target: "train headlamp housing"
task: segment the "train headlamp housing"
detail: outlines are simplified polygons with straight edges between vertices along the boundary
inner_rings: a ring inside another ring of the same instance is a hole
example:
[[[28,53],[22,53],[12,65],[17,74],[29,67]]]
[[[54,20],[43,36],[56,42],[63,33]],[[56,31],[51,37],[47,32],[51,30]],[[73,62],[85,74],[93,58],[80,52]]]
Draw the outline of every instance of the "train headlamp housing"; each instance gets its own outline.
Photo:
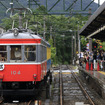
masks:
[[[19,32],[20,31],[16,28],[15,27],[13,33],[14,31],[14,36],[18,36]]]

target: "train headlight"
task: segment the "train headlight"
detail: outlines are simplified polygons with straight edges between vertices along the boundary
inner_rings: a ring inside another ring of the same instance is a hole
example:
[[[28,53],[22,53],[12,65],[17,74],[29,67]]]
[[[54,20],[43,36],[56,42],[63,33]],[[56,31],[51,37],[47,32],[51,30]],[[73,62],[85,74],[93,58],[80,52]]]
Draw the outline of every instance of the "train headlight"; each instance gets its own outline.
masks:
[[[18,36],[19,33],[17,28],[14,28],[14,36]]]
[[[37,75],[35,74],[33,76],[35,80],[37,77]]]
[[[0,71],[4,70],[4,64],[0,63]]]

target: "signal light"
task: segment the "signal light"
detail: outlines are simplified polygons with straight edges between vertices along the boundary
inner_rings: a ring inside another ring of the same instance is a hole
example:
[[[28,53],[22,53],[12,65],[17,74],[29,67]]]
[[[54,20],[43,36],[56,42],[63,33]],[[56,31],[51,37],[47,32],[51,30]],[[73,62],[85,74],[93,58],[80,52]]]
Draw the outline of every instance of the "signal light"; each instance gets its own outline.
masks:
[[[95,42],[92,43],[92,48],[94,49],[98,48],[98,44]]]
[[[99,47],[102,48],[102,46]]]
[[[35,74],[33,76],[35,80],[37,77],[37,75]]]
[[[96,48],[96,46],[93,47]]]

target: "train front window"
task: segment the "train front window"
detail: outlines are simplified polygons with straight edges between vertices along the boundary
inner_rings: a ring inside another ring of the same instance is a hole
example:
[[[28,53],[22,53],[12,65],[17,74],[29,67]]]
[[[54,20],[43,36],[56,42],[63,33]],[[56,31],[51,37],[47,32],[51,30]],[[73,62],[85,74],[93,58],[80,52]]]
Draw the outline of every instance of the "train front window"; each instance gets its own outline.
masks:
[[[25,47],[24,56],[25,54],[24,59],[25,62],[31,61],[35,61],[36,59],[36,46],[34,45],[26,45]]]
[[[0,62],[6,62],[7,60],[7,46],[5,46],[1,45],[0,48]]]
[[[10,62],[21,62],[22,56],[21,50],[21,46],[19,45],[12,45],[14,46],[10,46]]]

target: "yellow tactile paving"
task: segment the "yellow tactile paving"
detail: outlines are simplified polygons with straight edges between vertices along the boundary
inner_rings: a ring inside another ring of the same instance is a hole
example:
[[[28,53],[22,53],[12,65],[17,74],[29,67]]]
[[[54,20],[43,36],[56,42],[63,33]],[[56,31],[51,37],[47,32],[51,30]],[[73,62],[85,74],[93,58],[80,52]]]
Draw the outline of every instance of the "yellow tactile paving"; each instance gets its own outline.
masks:
[[[97,71],[100,73],[105,75],[105,72],[101,71]]]

